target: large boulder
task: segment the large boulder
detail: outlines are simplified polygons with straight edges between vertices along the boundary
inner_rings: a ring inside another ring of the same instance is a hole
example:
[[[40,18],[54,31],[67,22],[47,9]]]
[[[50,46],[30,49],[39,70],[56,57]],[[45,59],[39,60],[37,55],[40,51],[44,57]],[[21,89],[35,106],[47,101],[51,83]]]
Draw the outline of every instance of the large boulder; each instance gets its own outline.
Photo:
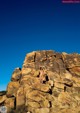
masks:
[[[11,97],[13,98],[6,98],[5,103],[6,108],[7,106],[7,112],[9,113],[16,108],[15,101],[15,97]]]
[[[16,96],[17,92],[17,91],[20,86],[19,82],[10,82],[7,87],[7,94],[6,92],[7,97],[9,97]]]
[[[13,73],[11,79],[11,81],[16,81],[20,80],[22,75],[21,70],[21,68],[16,68]]]
[[[17,90],[16,103],[17,108],[18,107],[24,105],[25,105],[25,100],[24,91],[24,87],[19,87],[19,89]]]

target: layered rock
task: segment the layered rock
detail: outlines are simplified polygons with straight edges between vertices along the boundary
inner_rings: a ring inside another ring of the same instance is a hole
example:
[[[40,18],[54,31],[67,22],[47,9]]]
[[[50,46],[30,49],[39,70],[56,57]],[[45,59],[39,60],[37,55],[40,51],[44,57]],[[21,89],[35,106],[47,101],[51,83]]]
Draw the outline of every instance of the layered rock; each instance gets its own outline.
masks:
[[[26,55],[22,68],[23,69],[17,68],[15,69],[12,75],[11,80],[7,87],[7,92],[0,95],[0,106],[4,106],[3,105],[7,107],[7,112],[10,113],[71,113],[79,113],[80,111],[80,55],[76,53],[72,54],[62,53],[58,53],[50,50],[48,51],[35,51]]]

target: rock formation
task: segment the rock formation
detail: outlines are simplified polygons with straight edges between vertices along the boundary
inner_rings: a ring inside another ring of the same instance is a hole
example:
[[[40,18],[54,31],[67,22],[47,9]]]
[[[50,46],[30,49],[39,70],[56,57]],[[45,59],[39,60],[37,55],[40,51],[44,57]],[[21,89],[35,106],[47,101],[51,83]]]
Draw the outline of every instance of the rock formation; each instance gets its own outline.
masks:
[[[1,92],[0,95],[0,106],[6,106],[7,108],[7,113],[80,113],[80,55],[76,53],[70,54],[64,53],[66,52],[60,53],[58,53],[54,51],[50,50],[46,51],[35,51],[26,55],[22,68],[23,69],[17,68],[15,69],[12,75],[11,80],[7,87],[6,92]]]

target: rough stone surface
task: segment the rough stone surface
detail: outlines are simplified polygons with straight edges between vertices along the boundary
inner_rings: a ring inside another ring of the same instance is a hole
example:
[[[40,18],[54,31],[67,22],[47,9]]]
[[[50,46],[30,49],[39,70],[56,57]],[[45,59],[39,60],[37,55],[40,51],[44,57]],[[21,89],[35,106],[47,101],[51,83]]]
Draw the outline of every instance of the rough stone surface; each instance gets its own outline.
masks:
[[[20,80],[20,79],[22,75],[21,69],[20,68],[16,68],[13,73],[12,76],[11,81],[16,81]]]
[[[64,52],[63,53],[59,53],[51,50],[45,51],[35,51],[30,53],[26,55],[22,68],[23,69],[17,68],[15,69],[13,73],[11,78],[11,82],[8,84],[6,92],[0,92],[0,106],[6,106],[7,108],[7,112],[10,113],[71,113],[80,113],[80,54],[75,53],[71,54],[68,54]]]
[[[17,96],[16,95],[17,91],[20,86],[19,82],[13,82],[13,81],[9,83],[7,87],[7,95],[6,93],[7,97]]]

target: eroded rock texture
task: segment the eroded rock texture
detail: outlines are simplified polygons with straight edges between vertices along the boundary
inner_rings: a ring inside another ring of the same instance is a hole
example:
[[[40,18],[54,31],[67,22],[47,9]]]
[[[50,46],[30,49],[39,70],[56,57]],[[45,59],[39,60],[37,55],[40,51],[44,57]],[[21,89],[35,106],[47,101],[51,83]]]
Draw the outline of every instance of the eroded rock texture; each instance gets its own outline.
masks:
[[[23,69],[17,68],[15,69],[13,73],[11,78],[11,82],[8,84],[6,94],[5,92],[1,93],[0,94],[0,106],[1,106],[5,105],[7,108],[7,112],[10,113],[80,113],[80,55],[76,53],[72,54],[63,53],[59,53],[49,50],[51,51],[37,51],[27,54],[24,61],[22,68]]]

